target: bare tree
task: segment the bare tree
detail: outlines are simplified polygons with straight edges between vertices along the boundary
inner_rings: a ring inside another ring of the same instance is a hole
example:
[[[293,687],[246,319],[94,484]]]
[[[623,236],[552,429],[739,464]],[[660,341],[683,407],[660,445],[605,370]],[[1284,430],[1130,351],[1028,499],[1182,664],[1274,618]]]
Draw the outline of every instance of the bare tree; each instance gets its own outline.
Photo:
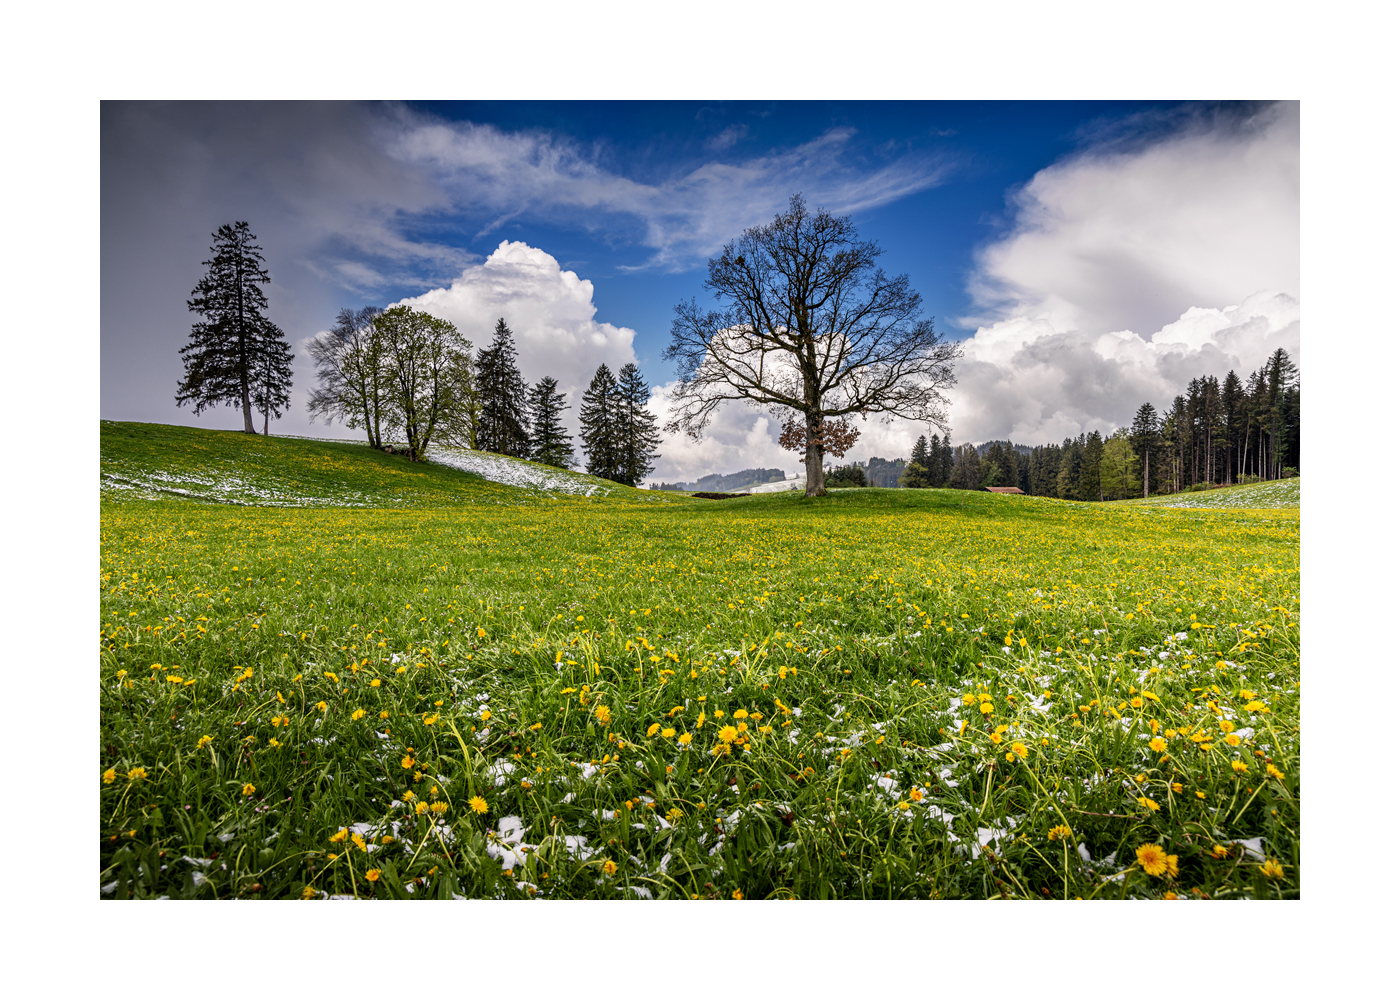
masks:
[[[334,326],[311,342],[309,352],[316,369],[317,385],[308,398],[308,408],[312,416],[344,421],[347,427],[364,429],[370,446],[378,449],[391,434],[396,422],[389,390],[387,371],[386,345],[374,326],[374,319],[383,311],[372,305],[358,310],[341,309]]]
[[[665,359],[678,361],[678,381],[669,394],[673,419],[665,429],[700,437],[717,407],[725,400],[740,400],[772,412],[795,411],[805,438],[806,495],[824,496],[823,458],[828,440],[848,446],[852,431],[845,419],[851,415],[901,417],[946,427],[946,400],[941,391],[954,384],[953,363],[962,351],[936,334],[931,321],[921,318],[921,300],[904,275],[891,279],[874,264],[881,251],[873,242],[861,242],[849,218],[809,212],[800,194],[794,195],[787,210],[766,226],[750,228],[709,262],[705,284],[723,304],[720,311],[702,312],[693,300],[677,306]]]

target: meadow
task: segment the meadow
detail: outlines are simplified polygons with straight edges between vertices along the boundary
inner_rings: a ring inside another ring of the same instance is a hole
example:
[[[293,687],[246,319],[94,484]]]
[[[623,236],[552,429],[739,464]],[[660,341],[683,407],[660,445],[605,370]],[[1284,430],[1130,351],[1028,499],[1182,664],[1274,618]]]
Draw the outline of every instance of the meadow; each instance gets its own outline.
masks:
[[[99,891],[103,898],[1296,898],[1299,894],[1299,509],[1254,485],[1170,499],[1214,498],[1209,508],[1134,502],[1087,504],[946,490],[847,489],[816,500],[785,492],[715,502],[652,494],[577,476],[578,491],[504,484],[448,465],[416,464],[357,445],[104,422],[101,432]]]

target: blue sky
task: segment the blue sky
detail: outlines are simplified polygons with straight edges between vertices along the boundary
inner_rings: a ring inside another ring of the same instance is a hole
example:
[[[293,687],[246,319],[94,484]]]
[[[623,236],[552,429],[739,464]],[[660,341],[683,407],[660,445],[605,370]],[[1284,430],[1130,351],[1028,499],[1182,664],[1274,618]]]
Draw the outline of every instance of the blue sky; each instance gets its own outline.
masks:
[[[191,316],[184,307],[216,227],[246,219],[264,247],[272,277],[270,312],[296,346],[330,325],[339,307],[409,301],[451,319],[481,343],[500,312],[516,331],[526,378],[554,375],[575,399],[595,366],[636,360],[657,391],[653,406],[664,414],[665,351],[673,306],[702,292],[705,260],[745,227],[769,221],[794,192],[855,221],[862,235],[881,244],[887,271],[908,273],[941,331],[966,345],[949,416],[956,441],[1010,436],[1030,445],[1125,423],[1141,401],[1162,405],[1194,375],[1255,366],[1261,352],[1298,343],[1298,105],[1100,102],[502,102],[372,104],[104,102],[102,113],[102,417],[237,427],[232,409],[195,416],[172,403]],[[774,416],[735,409],[700,443],[667,439],[656,477],[674,479],[757,464],[797,465],[777,448]],[[871,423],[852,457],[905,455],[920,427]],[[308,424],[303,411],[311,372],[298,366],[293,412],[277,424],[277,432],[353,437],[343,428]]]

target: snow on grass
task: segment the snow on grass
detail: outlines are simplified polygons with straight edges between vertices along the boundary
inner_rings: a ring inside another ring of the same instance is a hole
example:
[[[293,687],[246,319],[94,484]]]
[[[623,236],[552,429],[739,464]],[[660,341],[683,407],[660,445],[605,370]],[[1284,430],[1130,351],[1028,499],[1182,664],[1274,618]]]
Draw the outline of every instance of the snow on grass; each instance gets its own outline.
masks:
[[[538,464],[493,453],[455,447],[432,446],[428,453],[428,460],[480,476],[494,482],[524,488],[540,489],[584,496],[606,496],[619,492],[619,488],[606,486],[596,479],[562,470],[553,470]]]
[[[1295,478],[1189,493],[1182,493],[1123,502],[1132,505],[1171,508],[1236,509],[1272,509],[1300,507],[1300,478]]]

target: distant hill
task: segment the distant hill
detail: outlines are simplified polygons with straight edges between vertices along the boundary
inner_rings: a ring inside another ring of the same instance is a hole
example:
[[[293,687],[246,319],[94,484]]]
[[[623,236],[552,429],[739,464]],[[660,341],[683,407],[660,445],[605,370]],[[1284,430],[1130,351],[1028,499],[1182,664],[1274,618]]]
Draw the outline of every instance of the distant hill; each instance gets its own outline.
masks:
[[[767,469],[752,468],[729,474],[710,474],[690,483],[661,483],[652,485],[651,489],[668,490],[718,492],[736,491],[763,484],[782,481],[787,478],[783,470],[775,468]]]

